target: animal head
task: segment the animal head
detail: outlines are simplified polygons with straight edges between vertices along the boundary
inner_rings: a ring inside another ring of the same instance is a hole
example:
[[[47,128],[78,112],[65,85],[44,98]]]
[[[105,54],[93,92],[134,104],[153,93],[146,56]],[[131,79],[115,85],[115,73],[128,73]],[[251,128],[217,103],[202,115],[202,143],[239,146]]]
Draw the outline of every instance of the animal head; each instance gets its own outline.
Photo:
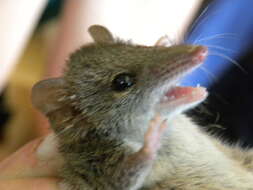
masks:
[[[82,47],[71,55],[68,62],[65,74],[62,78],[51,79],[38,83],[33,90],[33,102],[41,111],[47,114],[61,107],[62,102],[66,101],[77,110],[81,114],[93,121],[118,125],[124,121],[128,121],[127,125],[131,125],[129,122],[137,123],[143,120],[148,121],[154,112],[154,111],[163,112],[170,114],[183,111],[205,99],[206,93],[203,88],[181,87],[177,87],[176,85],[181,77],[201,64],[206,56],[208,50],[202,46],[180,45],[168,47],[160,46],[141,46],[123,42],[114,38],[110,32],[103,26],[93,25],[88,29],[95,42]]]

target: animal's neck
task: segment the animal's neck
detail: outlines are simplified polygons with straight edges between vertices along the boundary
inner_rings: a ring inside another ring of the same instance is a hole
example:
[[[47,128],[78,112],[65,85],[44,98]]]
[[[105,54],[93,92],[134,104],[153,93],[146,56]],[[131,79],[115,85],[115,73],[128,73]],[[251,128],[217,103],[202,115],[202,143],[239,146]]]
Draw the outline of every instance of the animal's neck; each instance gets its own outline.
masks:
[[[155,183],[160,179],[165,176],[169,179],[185,178],[186,179],[194,179],[194,177],[199,176],[199,181],[204,180],[207,178],[210,180],[219,180],[217,176],[226,176],[231,172],[235,170],[233,162],[224,155],[224,153],[217,148],[210,137],[200,131],[196,125],[183,115],[179,115],[172,120],[168,122],[168,128],[163,138],[163,144],[161,148],[157,159],[155,163],[152,171],[150,175],[146,181],[150,184]],[[217,167],[218,164],[221,167]]]
[[[164,135],[162,144],[166,142],[167,143],[171,144],[178,143],[178,145],[184,145],[188,147],[190,145],[187,143],[195,143],[191,142],[195,137],[201,133],[196,125],[188,118],[182,114],[180,114],[172,118],[168,116],[167,124],[168,122],[168,128]],[[124,120],[130,122],[125,122],[123,126],[121,127],[125,129],[122,131],[123,135],[123,138],[127,144],[131,145],[135,150],[137,150],[142,147],[145,133],[147,132],[149,125],[149,120],[145,119],[147,118],[151,118],[152,113],[150,113],[150,116],[145,115],[145,118],[139,117],[135,117],[129,120],[130,119]]]

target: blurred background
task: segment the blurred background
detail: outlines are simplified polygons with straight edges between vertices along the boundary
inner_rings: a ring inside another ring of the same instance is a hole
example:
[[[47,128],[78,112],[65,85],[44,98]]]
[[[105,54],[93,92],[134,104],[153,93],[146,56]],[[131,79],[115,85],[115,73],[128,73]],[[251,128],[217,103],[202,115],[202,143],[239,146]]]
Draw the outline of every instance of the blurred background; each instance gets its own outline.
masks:
[[[91,41],[86,29],[92,24],[102,24],[109,28],[115,35],[127,40],[131,39],[135,43],[147,45],[152,45],[162,36],[167,35],[172,44],[185,43],[207,45],[210,52],[206,63],[195,72],[188,76],[182,81],[182,85],[195,85],[200,84],[207,87],[210,93],[206,102],[188,113],[210,133],[215,134],[232,143],[240,141],[243,146],[253,146],[253,129],[251,125],[253,109],[251,98],[253,94],[253,50],[253,16],[251,9],[253,5],[253,1],[249,0],[240,1],[236,0],[153,0],[130,0],[126,1],[108,0],[39,0],[35,1],[31,0],[21,1],[9,0],[0,2],[0,108],[0,160],[30,140],[42,135],[47,134],[50,130],[46,119],[32,107],[30,100],[30,92],[33,85],[39,80],[50,77],[61,76],[67,56],[81,45]]]

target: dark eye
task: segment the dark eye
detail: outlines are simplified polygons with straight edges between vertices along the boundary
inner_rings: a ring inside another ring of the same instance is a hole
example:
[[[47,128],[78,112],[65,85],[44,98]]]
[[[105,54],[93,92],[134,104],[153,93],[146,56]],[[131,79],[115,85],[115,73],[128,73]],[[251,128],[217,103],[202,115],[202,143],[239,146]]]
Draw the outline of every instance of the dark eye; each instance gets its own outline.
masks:
[[[117,75],[112,82],[112,86],[113,90],[118,91],[123,91],[127,89],[132,86],[135,82],[135,78],[134,75],[127,73],[123,73],[118,75]]]

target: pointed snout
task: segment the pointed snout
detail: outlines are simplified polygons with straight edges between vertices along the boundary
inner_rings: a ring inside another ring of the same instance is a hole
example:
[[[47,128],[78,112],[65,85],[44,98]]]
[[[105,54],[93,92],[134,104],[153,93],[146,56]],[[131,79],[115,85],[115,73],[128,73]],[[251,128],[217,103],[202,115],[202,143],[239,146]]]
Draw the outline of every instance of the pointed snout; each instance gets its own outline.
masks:
[[[198,45],[189,45],[189,49],[188,52],[196,59],[201,62],[203,62],[207,56],[208,54],[208,48],[204,46]],[[188,48],[187,46],[186,48]]]
[[[167,75],[167,76],[171,76],[180,75],[195,68],[199,65],[203,63],[206,58],[208,54],[208,48],[204,46],[198,45],[175,45],[177,46],[165,47],[162,48],[157,51],[157,61],[150,65],[150,72],[156,76]]]

